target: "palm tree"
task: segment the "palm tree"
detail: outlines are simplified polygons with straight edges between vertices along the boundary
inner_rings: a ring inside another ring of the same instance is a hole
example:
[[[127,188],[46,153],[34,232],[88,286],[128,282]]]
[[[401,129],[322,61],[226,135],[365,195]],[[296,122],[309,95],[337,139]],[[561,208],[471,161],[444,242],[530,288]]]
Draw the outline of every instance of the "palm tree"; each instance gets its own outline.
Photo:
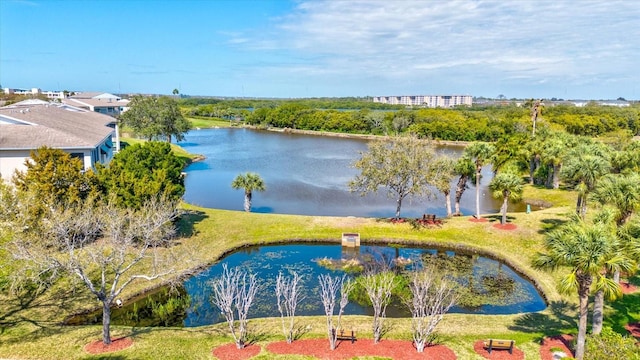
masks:
[[[620,265],[608,267],[606,274],[613,277],[612,281],[617,284],[620,279],[620,271],[632,268],[634,263],[640,262],[640,251],[637,239],[628,236],[631,232],[633,225],[628,223],[632,216],[640,207],[640,175],[636,174],[629,175],[613,174],[604,176],[595,189],[592,196],[599,203],[605,205],[609,205],[614,208],[614,212],[610,217],[609,221],[612,225],[612,232],[618,241],[618,246],[617,250],[620,258],[629,262],[626,267]],[[604,294],[600,291],[596,293],[594,307],[594,333],[598,334],[602,328],[604,301]]]
[[[603,176],[609,172],[611,167],[607,154],[596,144],[587,144],[585,145],[580,145],[569,152],[566,157],[565,164],[561,172],[562,179],[568,184],[573,185],[578,192],[578,197],[576,207],[576,213],[583,218],[585,217],[587,208],[587,200],[590,194],[595,188],[597,179]]]
[[[257,174],[248,172],[245,174],[241,174],[236,177],[233,181],[231,185],[233,189],[244,189],[245,193],[244,200],[244,210],[249,213],[251,210],[252,193],[254,190],[261,191],[265,191],[266,189],[263,179]]]
[[[460,204],[461,198],[465,190],[468,188],[467,183],[470,177],[474,181],[475,173],[475,166],[470,158],[464,156],[458,159],[454,167],[454,174],[459,176],[456,188],[455,197],[455,215],[461,215],[460,208]]]
[[[522,197],[523,189],[522,179],[516,174],[509,172],[500,172],[494,177],[489,186],[492,191],[495,198],[502,198],[503,202],[501,209],[502,216],[501,223],[502,225],[506,224],[507,208],[509,199],[513,202],[519,201]]]
[[[560,180],[560,174],[565,156],[568,152],[576,143],[576,137],[562,132],[555,132],[543,143],[542,158],[549,169],[548,177],[545,185],[549,188],[558,189]]]
[[[588,306],[589,294],[595,279],[596,288],[612,291],[619,290],[619,286],[608,279],[601,273],[605,263],[610,260],[615,244],[615,239],[605,223],[587,223],[576,215],[572,220],[560,228],[549,233],[546,238],[546,253],[539,253],[533,264],[538,268],[555,269],[566,266],[570,268],[570,273],[563,277],[559,285],[561,292],[569,293],[577,290],[579,298],[579,311],[578,334],[576,348],[576,359],[582,359],[584,355],[587,326]]]
[[[603,322],[605,296],[607,300],[614,300],[622,295],[619,286],[619,277],[620,271],[630,271],[636,268],[637,261],[640,250],[638,243],[635,239],[629,239],[626,235],[633,233],[633,226],[627,226],[619,227],[616,223],[616,210],[609,207],[605,207],[595,216],[594,221],[602,224],[608,228],[612,237],[610,247],[611,254],[605,263],[601,272],[605,277],[609,277],[613,274],[613,284],[615,284],[615,288],[609,289],[603,286],[596,286],[596,292],[594,298],[592,328],[592,334],[597,335],[601,333]]]
[[[436,189],[445,195],[445,199],[447,215],[448,217],[452,217],[451,201],[450,197],[451,187],[451,180],[455,175],[455,171],[454,173],[456,163],[454,159],[446,156],[436,158],[433,164],[433,170],[432,174],[433,178],[432,182]]]
[[[602,204],[608,204],[614,207],[617,211],[615,220],[617,225],[620,226],[627,222],[631,217],[640,207],[640,175],[637,173],[628,175],[614,174],[610,174],[603,177],[596,187],[592,195],[593,199]]]
[[[475,142],[465,148],[464,152],[469,158],[473,159],[476,169],[475,181],[476,191],[476,218],[480,218],[480,187],[481,171],[484,164],[490,158],[494,151],[494,147],[490,144],[482,142]]]

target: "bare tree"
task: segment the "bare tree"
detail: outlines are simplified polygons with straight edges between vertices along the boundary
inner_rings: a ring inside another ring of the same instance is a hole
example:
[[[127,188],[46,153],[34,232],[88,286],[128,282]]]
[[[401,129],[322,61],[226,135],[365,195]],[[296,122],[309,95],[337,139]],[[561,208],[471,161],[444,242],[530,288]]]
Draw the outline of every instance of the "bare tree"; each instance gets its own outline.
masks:
[[[438,277],[436,273],[431,269],[423,269],[414,271],[409,287],[413,297],[408,302],[408,306],[412,314],[412,324],[413,340],[418,352],[423,352],[425,347],[428,343],[435,328],[442,319],[445,313],[455,304],[456,298],[456,294],[453,288],[449,282]]]
[[[345,281],[346,276],[332,278],[329,274],[318,275],[321,288],[321,298],[325,311],[327,323],[327,328],[331,351],[336,348],[337,336],[337,329],[340,328],[341,317],[348,302],[348,295],[353,287],[353,283],[349,280]],[[337,324],[334,326],[333,318],[336,300],[337,291],[340,290],[340,300]]]
[[[157,279],[180,270],[176,268],[176,264],[186,264],[185,261],[175,259],[167,246],[175,234],[175,229],[172,222],[178,215],[176,203],[162,199],[154,199],[147,202],[138,210],[117,208],[112,201],[102,205],[90,199],[77,207],[55,206],[50,207],[50,212],[42,217],[42,225],[36,234],[24,228],[15,232],[13,240],[9,245],[10,253],[24,266],[21,273],[38,282],[51,282],[65,273],[73,275],[102,303],[103,317],[103,329],[102,336],[104,344],[111,344],[110,328],[111,308],[115,300],[127,286],[140,279],[147,280]],[[16,225],[21,222],[17,218]]]
[[[374,339],[374,343],[378,343],[380,339],[383,327],[383,323],[386,316],[386,309],[391,300],[392,291],[396,284],[394,272],[389,271],[386,271],[378,273],[370,273],[363,276],[360,280],[373,306],[373,323],[372,327]]]
[[[288,344],[293,341],[293,332],[296,307],[304,298],[300,296],[301,285],[300,284],[300,277],[297,272],[292,272],[292,277],[284,277],[280,271],[276,280],[276,287],[275,289],[278,309],[281,315],[282,328]]]
[[[223,272],[221,276],[215,279],[210,282],[213,292],[212,302],[220,309],[226,320],[233,338],[238,349],[244,349],[247,337],[247,315],[259,286],[255,274],[248,274],[237,267],[228,270],[227,264],[223,264]],[[236,332],[235,319],[235,315],[236,311],[238,318],[238,328]]]

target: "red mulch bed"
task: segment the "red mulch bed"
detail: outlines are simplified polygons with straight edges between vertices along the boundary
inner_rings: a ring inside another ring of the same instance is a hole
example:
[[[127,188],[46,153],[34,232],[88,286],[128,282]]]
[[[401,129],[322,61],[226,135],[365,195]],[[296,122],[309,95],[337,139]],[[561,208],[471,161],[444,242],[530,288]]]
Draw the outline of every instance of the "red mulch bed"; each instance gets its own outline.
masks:
[[[540,349],[540,356],[541,360],[553,360],[553,355],[550,348],[561,348],[564,353],[568,356],[573,357],[573,353],[569,347],[570,344],[573,339],[573,335],[558,335],[551,337],[547,337],[543,339]]]
[[[213,356],[220,360],[246,360],[257,355],[261,352],[261,347],[258,345],[248,345],[241,349],[237,349],[236,343],[231,343],[214,348],[212,352]]]
[[[293,341],[290,345],[286,341],[270,343],[265,347],[269,352],[277,354],[293,354],[311,356],[321,359],[339,360],[348,359],[358,356],[374,356],[387,357],[397,360],[430,359],[435,360],[453,360],[457,358],[454,352],[444,345],[438,345],[426,347],[423,353],[418,353],[411,341],[391,340],[381,340],[378,344],[374,344],[373,339],[366,339],[356,340],[354,344],[349,341],[338,341],[336,350],[330,350],[328,339],[309,339]]]
[[[633,337],[635,337],[640,343],[640,323],[627,323],[629,324],[625,325],[625,329],[629,331]]]
[[[628,282],[620,282],[620,285],[622,289],[623,294],[630,294],[636,292],[638,289],[638,287]]]
[[[496,360],[524,360],[524,353],[515,346],[511,355],[508,350],[492,350],[491,354],[488,353],[487,349],[484,348],[484,340],[479,340],[474,343],[474,349],[476,353],[482,356],[487,359]]]
[[[484,218],[481,218],[471,217],[470,216],[469,221],[479,223],[488,222],[488,219]]]
[[[505,230],[513,230],[517,228],[518,227],[514,224],[509,223],[505,224],[503,224],[497,223],[499,224],[494,224],[493,227],[498,229]]]
[[[124,337],[120,338],[112,339],[111,344],[105,345],[102,340],[98,340],[88,344],[84,348],[88,353],[93,354],[99,354],[113,352],[125,349],[133,345],[133,341],[129,338]]]

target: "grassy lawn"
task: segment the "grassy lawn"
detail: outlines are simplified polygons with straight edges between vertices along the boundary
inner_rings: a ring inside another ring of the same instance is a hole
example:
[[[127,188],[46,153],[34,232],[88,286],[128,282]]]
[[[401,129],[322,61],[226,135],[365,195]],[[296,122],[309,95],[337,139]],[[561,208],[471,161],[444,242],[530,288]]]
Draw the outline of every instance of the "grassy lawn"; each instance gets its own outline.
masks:
[[[480,315],[448,314],[437,329],[438,341],[452,349],[460,359],[482,359],[473,352],[473,344],[476,340],[489,337],[514,339],[528,359],[538,359],[539,342],[543,336],[577,331],[575,296],[564,296],[558,293],[555,285],[562,273],[539,272],[531,267],[531,260],[542,247],[543,232],[562,223],[573,209],[576,194],[566,191],[557,191],[528,187],[524,198],[545,200],[555,204],[550,208],[530,213],[511,213],[508,220],[518,227],[514,230],[501,230],[493,227],[499,220],[496,214],[487,216],[490,222],[478,223],[469,221],[469,217],[448,218],[442,228],[413,229],[410,224],[395,224],[368,218],[304,216],[250,213],[202,208],[183,204],[186,214],[178,224],[184,236],[173,250],[189,259],[184,265],[192,270],[214,263],[229,250],[247,245],[297,241],[339,241],[342,232],[358,232],[365,243],[410,243],[443,246],[455,249],[462,248],[502,259],[535,282],[550,304],[546,310],[535,313],[508,315]],[[101,326],[60,326],[64,318],[83,309],[95,309],[99,304],[82,287],[70,292],[67,280],[37,296],[24,293],[19,297],[0,294],[0,358],[37,359],[212,359],[211,348],[232,341],[224,324],[191,328],[141,328],[112,326],[112,337],[128,336],[134,339],[133,347],[109,355],[91,356],[83,350],[83,346],[101,337]],[[607,320],[617,331],[628,319],[640,316],[639,299],[637,293],[609,306]],[[250,332],[258,344],[282,340],[279,318],[250,320]],[[325,337],[325,317],[297,317],[297,324],[306,330],[302,338]],[[384,338],[410,339],[410,322],[406,319],[387,319],[389,329]],[[357,330],[361,337],[371,337],[371,318],[364,316],[346,316],[343,320],[344,327]],[[126,290],[125,298],[159,286],[158,282],[136,282]],[[255,359],[309,359],[302,356],[287,356],[268,354],[264,349]]]
[[[228,120],[224,120],[219,118],[195,117],[185,117],[191,124],[193,128],[218,128],[231,127],[232,123]]]

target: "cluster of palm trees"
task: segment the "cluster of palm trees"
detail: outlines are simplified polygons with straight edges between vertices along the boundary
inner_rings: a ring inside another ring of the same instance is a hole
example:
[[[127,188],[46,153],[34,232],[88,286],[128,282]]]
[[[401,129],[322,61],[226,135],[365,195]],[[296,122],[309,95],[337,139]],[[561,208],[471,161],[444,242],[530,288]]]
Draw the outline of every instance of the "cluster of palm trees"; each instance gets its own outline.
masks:
[[[590,294],[593,294],[593,314],[592,333],[597,336],[602,330],[605,299],[614,300],[622,295],[619,283],[620,272],[636,273],[640,260],[640,220],[633,216],[640,207],[640,176],[638,172],[640,165],[639,147],[637,143],[632,143],[617,151],[597,142],[586,141],[564,151],[566,155],[555,162],[560,165],[565,165],[560,173],[566,184],[573,187],[578,193],[576,212],[568,222],[549,232],[546,237],[546,252],[539,254],[533,264],[538,267],[554,269],[560,267],[570,268],[569,272],[560,282],[560,290],[564,292],[577,292],[579,297],[579,316],[576,358],[582,359],[584,355]],[[587,215],[589,199],[598,205],[596,213]]]

